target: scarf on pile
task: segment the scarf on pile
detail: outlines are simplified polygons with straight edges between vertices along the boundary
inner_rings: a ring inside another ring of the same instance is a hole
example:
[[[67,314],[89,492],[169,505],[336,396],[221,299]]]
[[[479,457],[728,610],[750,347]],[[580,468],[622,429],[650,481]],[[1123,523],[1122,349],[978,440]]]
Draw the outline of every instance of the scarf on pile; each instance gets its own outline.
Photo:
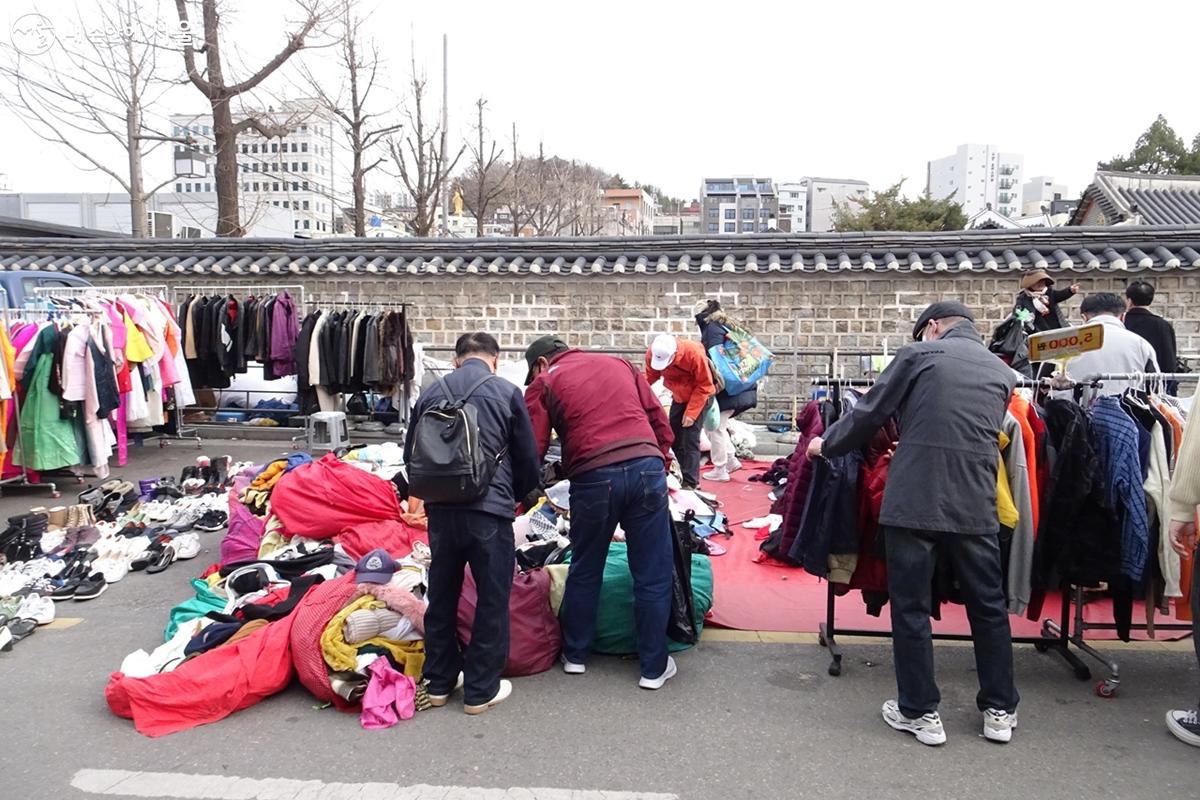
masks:
[[[1036,292],[1025,290],[1032,300],[1034,306],[1038,313],[1044,316],[1050,314],[1050,305],[1047,293],[1046,291]]]

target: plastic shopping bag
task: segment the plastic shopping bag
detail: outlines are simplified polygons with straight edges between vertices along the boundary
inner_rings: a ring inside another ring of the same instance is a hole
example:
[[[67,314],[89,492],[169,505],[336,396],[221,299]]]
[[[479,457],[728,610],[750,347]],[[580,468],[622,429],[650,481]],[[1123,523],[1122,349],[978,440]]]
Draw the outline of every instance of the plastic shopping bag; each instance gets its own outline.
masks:
[[[726,394],[737,395],[751,388],[767,374],[773,362],[773,354],[749,332],[736,326],[728,326],[724,342],[710,348],[710,356],[724,381]]]

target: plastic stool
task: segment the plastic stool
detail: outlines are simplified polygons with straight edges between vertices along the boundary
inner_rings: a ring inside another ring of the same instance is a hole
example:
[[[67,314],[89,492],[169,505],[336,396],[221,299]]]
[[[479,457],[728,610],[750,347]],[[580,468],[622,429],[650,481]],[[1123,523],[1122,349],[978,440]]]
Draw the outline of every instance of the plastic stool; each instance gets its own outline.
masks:
[[[312,413],[307,419],[306,434],[307,444],[310,449],[321,449],[334,450],[347,446],[349,442],[347,419],[345,413],[338,411]]]

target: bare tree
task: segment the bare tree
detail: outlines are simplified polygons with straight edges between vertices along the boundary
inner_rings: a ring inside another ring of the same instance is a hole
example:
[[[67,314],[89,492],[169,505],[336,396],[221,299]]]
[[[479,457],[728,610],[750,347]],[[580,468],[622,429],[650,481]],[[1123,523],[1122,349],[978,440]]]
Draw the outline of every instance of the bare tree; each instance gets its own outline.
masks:
[[[486,132],[484,117],[485,99],[481,97],[476,101],[477,121],[475,126],[476,140],[469,145],[472,160],[467,172],[459,179],[459,188],[465,206],[476,218],[476,237],[483,236],[487,213],[494,208],[509,189],[509,180],[515,165],[504,162],[504,153],[495,140],[490,141],[490,146],[485,144]]]
[[[415,236],[429,236],[432,232],[441,198],[442,187],[448,176],[453,172],[465,150],[465,145],[450,160],[440,122],[430,125],[426,117],[427,110],[424,105],[428,79],[423,72],[418,72],[414,57],[412,62],[408,96],[405,101],[406,133],[402,139],[395,136],[388,137],[387,145],[399,177],[413,199],[415,210],[412,226]]]
[[[304,18],[295,31],[289,34],[282,49],[269,61],[245,80],[235,82],[226,76],[222,50],[220,17],[217,0],[199,0],[202,6],[203,44],[199,49],[192,43],[185,43],[182,51],[188,79],[208,99],[212,111],[216,161],[215,177],[218,205],[217,236],[242,236],[246,232],[240,217],[238,184],[237,139],[241,133],[252,130],[267,138],[283,136],[292,131],[292,126],[255,113],[246,113],[238,122],[234,121],[231,101],[259,86],[307,45],[320,24],[331,15],[318,0],[297,0],[296,6],[304,12]],[[188,0],[174,0],[181,26],[192,27],[188,15]],[[197,68],[196,49],[205,56],[205,69]]]
[[[140,0],[107,0],[95,7],[100,20],[80,21],[79,29],[103,32],[64,41],[41,55],[27,56],[7,43],[0,44],[0,78],[4,79],[3,103],[39,137],[69,151],[91,170],[102,172],[114,179],[129,196],[131,233],[136,237],[148,236],[147,202],[175,177],[146,188],[142,161],[167,141],[183,143],[185,139],[163,135],[146,119],[147,109],[155,105],[171,87],[158,60],[159,47],[149,41],[143,30],[143,20],[149,16]],[[123,151],[125,163],[118,167],[115,152]]]
[[[348,143],[352,159],[351,172],[354,236],[365,236],[366,176],[384,163],[386,157],[374,155],[388,137],[399,132],[404,125],[390,122],[383,115],[367,109],[379,74],[380,60],[377,44],[372,40],[365,40],[362,31],[366,18],[354,15],[352,0],[342,0],[338,13],[341,21],[339,61],[345,80],[342,90],[335,96],[329,94],[306,66],[301,71],[307,86],[315,88],[321,104],[340,120],[340,125]]]

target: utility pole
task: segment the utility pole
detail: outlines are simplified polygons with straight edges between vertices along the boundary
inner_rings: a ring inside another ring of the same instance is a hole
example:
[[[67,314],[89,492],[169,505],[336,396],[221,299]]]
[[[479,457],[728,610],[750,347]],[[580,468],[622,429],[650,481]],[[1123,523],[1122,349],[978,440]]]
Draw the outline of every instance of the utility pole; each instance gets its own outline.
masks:
[[[443,33],[443,98],[441,144],[441,157],[443,161],[447,156],[448,115],[448,35]],[[448,173],[442,178],[441,197],[442,227],[442,236],[449,236],[449,220]]]

